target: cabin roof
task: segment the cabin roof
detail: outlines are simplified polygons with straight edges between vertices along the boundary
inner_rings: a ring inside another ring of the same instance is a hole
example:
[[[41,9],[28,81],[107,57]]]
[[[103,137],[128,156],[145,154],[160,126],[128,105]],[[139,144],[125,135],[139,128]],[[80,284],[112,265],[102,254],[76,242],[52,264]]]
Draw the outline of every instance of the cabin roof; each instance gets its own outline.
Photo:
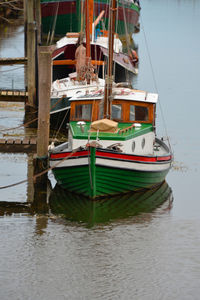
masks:
[[[118,123],[118,130],[114,132],[105,132],[99,131],[97,134],[97,131],[91,131],[91,122],[84,122],[84,125],[80,125],[80,123],[75,121],[70,121],[70,126],[73,136],[74,139],[83,139],[88,140],[88,133],[90,133],[90,140],[96,140],[98,133],[98,138],[101,140],[112,140],[119,141],[128,140],[149,132],[153,132],[153,128],[152,124],[142,124],[138,127],[133,125],[134,126],[130,126],[130,123]]]
[[[158,99],[158,94],[154,93],[150,93],[143,91],[139,90],[135,90],[126,88],[113,88],[113,100],[118,100],[137,101],[151,103],[156,103]],[[98,90],[93,93],[88,93],[88,94],[84,92],[83,93],[79,93],[79,95],[71,98],[70,101],[75,101],[86,100],[88,101],[99,100],[103,99],[104,91],[102,90]]]

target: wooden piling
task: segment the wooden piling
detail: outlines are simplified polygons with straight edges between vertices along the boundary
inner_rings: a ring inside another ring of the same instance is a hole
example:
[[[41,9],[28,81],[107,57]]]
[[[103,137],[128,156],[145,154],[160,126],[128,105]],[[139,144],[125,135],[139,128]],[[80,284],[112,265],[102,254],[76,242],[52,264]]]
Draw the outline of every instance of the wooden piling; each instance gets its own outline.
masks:
[[[35,107],[36,105],[36,32],[36,24],[34,18],[34,0],[29,0],[27,6],[26,4],[27,18],[27,60],[28,58],[27,67],[27,76],[28,98],[28,106],[30,106]]]
[[[40,2],[42,1],[38,0],[35,0],[35,17],[36,21],[37,35],[37,44],[41,44],[41,4]]]
[[[50,114],[50,101],[51,93],[52,71],[52,52],[55,47],[49,46],[38,46],[38,66],[39,88],[39,103],[38,120],[37,143],[37,156],[34,163],[35,167],[35,175],[41,172],[48,167],[48,156],[49,136]],[[41,183],[47,178],[47,174],[43,175],[44,176],[37,177],[37,183]]]

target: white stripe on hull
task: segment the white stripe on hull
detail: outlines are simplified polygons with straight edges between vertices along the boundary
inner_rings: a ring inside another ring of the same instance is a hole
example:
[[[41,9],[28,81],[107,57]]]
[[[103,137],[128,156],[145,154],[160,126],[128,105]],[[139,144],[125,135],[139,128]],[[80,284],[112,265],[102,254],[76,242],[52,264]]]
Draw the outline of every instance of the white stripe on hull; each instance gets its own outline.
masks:
[[[149,163],[134,162],[111,159],[98,158],[97,156],[96,161],[96,165],[99,166],[104,167],[108,167],[120,169],[134,170],[138,171],[153,172],[157,172],[164,171],[169,169],[171,165],[170,162],[162,163],[153,163],[147,162]],[[88,157],[83,157],[85,158],[76,158],[72,159],[64,160],[58,165],[57,166],[58,168],[71,167],[76,167],[81,166],[88,165]],[[50,166],[52,167],[56,164],[58,164],[58,161],[50,161]]]

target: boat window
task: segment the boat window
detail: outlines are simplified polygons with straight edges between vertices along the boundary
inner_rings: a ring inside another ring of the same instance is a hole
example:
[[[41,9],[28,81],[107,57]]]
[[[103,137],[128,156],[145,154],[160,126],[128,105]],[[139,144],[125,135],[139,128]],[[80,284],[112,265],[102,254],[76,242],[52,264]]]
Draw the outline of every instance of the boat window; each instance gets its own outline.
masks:
[[[75,118],[81,120],[91,120],[92,104],[80,104],[75,106]]]
[[[122,118],[122,105],[120,104],[121,105],[117,104],[113,104],[112,107],[112,119],[121,120]]]
[[[129,114],[130,121],[147,121],[149,119],[148,114],[148,107],[140,106],[130,105],[130,116]]]

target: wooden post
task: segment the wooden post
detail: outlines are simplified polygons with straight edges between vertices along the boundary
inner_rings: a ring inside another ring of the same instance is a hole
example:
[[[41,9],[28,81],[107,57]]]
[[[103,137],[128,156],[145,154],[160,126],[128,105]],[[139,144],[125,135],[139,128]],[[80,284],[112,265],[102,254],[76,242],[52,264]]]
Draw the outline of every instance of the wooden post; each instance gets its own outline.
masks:
[[[55,47],[49,46],[38,46],[38,66],[39,88],[39,104],[38,121],[37,144],[37,157],[34,164],[35,166],[34,174],[38,174],[48,167],[48,151],[49,141],[50,109],[51,86],[52,78],[52,52]],[[37,177],[37,183],[41,183],[47,179],[47,175],[46,173],[42,176]]]
[[[26,4],[27,14],[27,56],[28,62],[27,62],[28,90],[28,101],[27,105],[32,107],[36,106],[36,89],[35,85],[36,71],[36,36],[35,34],[36,26],[34,18],[34,0],[29,0],[27,6]]]
[[[37,157],[43,157],[48,154],[49,138],[49,129],[50,107],[51,88],[52,76],[52,47],[48,46],[38,46],[38,66],[39,88],[39,103],[38,126],[37,149]]]
[[[34,0],[36,1],[35,4],[35,16],[36,20],[37,34],[37,44],[41,44],[41,7],[40,0]]]
[[[23,0],[24,16],[24,55],[26,58],[27,54],[27,0]]]

